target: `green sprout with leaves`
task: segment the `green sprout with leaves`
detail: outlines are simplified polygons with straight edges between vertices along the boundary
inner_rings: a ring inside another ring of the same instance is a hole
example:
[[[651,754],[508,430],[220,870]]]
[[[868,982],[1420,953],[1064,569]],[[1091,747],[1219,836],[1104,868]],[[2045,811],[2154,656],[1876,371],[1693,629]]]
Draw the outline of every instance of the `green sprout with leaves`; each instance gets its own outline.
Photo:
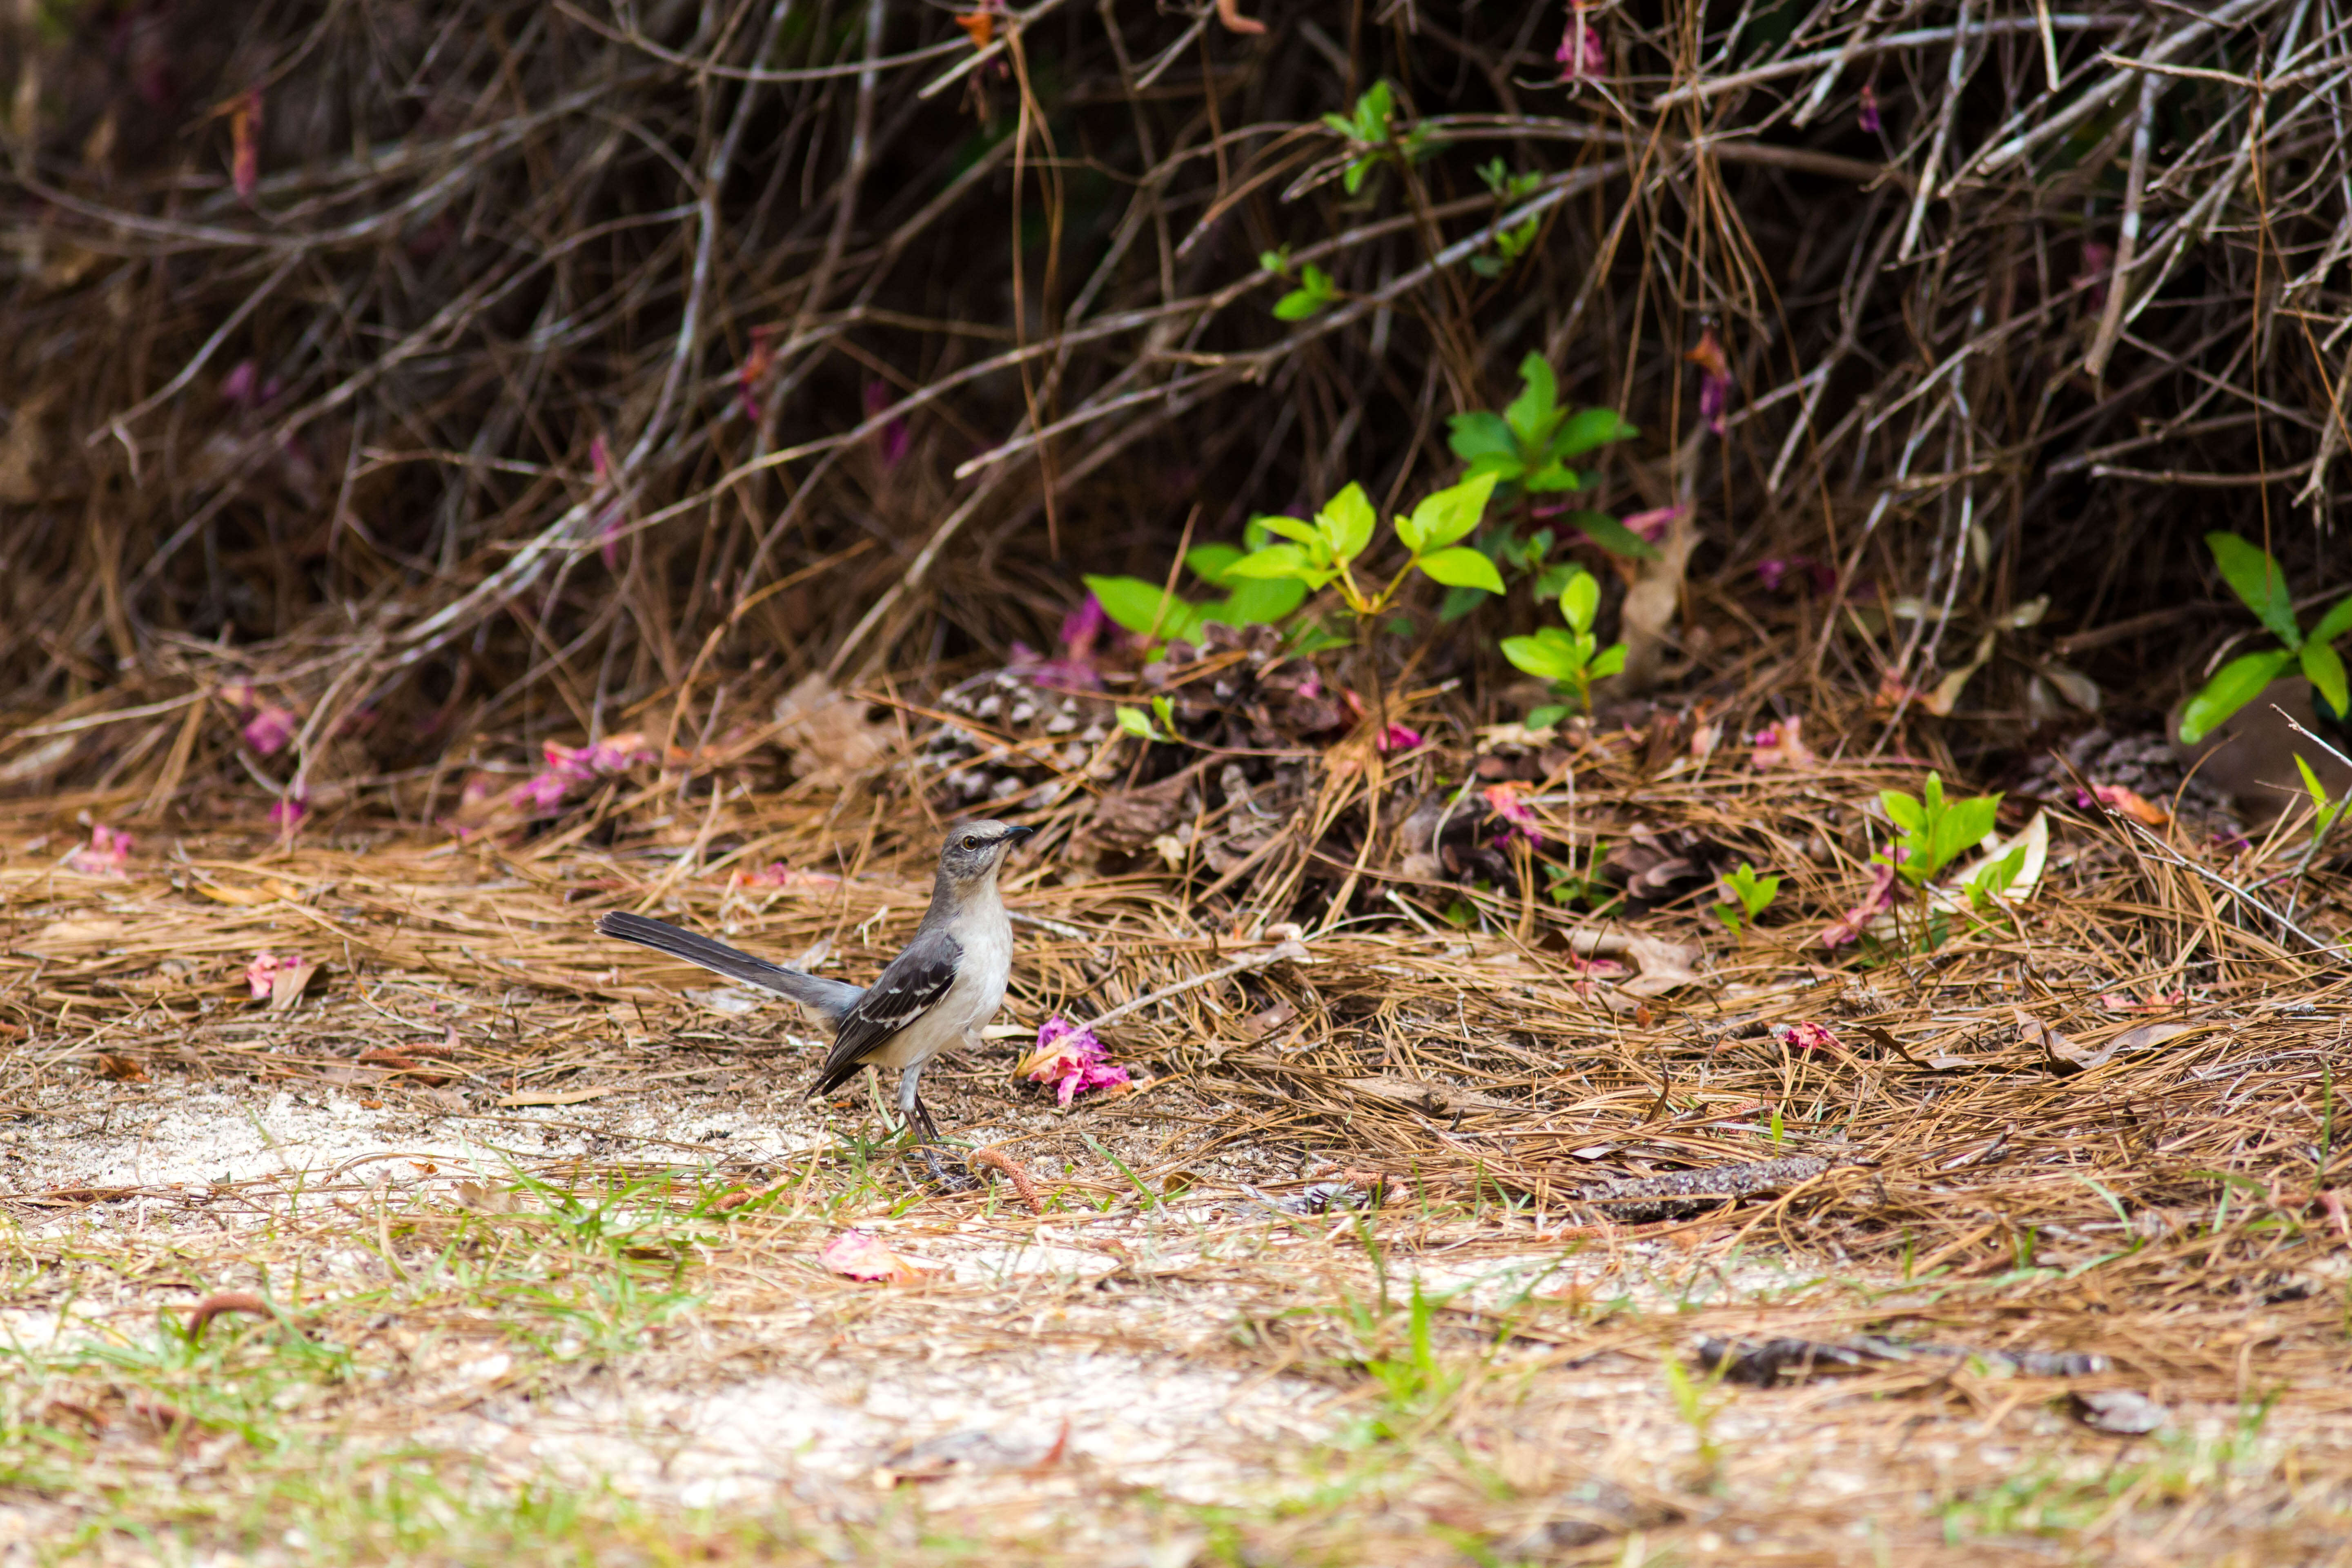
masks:
[[[1593,629],[1599,608],[1600,584],[1590,573],[1577,567],[1559,593],[1559,606],[1566,626],[1546,626],[1531,636],[1504,638],[1500,646],[1505,656],[1517,668],[1551,682],[1555,695],[1572,695],[1575,706],[1590,711],[1592,682],[1622,671],[1627,648],[1622,641],[1601,649]],[[1540,729],[1555,723],[1570,710],[1567,704],[1540,706],[1528,713],[1528,727]]]
[[[1263,252],[1259,258],[1261,268],[1294,281],[1298,285],[1279,298],[1272,309],[1276,318],[1286,321],[1303,321],[1320,313],[1342,296],[1331,274],[1311,264],[1302,264],[1294,279],[1287,254],[1287,246],[1280,249]]]
[[[1359,195],[1370,173],[1386,158],[1394,157],[1416,163],[1433,151],[1434,139],[1424,126],[1412,126],[1399,135],[1394,126],[1395,105],[1394,91],[1386,80],[1380,80],[1359,97],[1350,114],[1327,113],[1322,117],[1324,125],[1349,142],[1358,151],[1342,175],[1343,187],[1350,197]]]
[[[1474,256],[1468,263],[1475,275],[1491,279],[1501,277],[1532,247],[1541,225],[1539,216],[1531,216],[1517,226],[1498,230],[1495,237],[1496,254]],[[1498,156],[1476,170],[1501,207],[1524,200],[1542,185],[1543,176],[1539,174],[1511,174],[1502,159]]]
[[[1184,556],[1186,568],[1205,585],[1225,591],[1223,600],[1203,604],[1182,599],[1157,584],[1132,577],[1088,575],[1083,579],[1111,621],[1137,637],[1199,643],[1210,623],[1237,626],[1279,624],[1296,611],[1307,595],[1305,585],[1295,582],[1233,577],[1229,569],[1246,553],[1244,548],[1224,543],[1208,543],[1190,549]],[[1259,548],[1273,537],[1255,521],[1245,534],[1250,549]]]
[[[1930,773],[1918,797],[1898,790],[1881,791],[1879,799],[1900,833],[1892,852],[1873,856],[1874,861],[1892,865],[1899,876],[1916,889],[1924,889],[1958,858],[1977,847],[1993,830],[2000,797],[1999,794],[1948,802],[1938,773]],[[2006,886],[2005,879],[1990,885]]]
[[[1312,521],[1286,517],[1262,517],[1256,522],[1277,539],[1236,558],[1223,568],[1226,578],[1296,584],[1307,595],[1336,586],[1346,607],[1360,625],[1386,610],[1411,574],[1416,572],[1442,584],[1500,594],[1504,586],[1490,559],[1456,542],[1477,527],[1496,483],[1493,476],[1476,476],[1425,497],[1410,515],[1393,518],[1393,532],[1408,552],[1408,559],[1383,585],[1372,573],[1360,578],[1360,562],[1375,541],[1378,516],[1360,485],[1351,482],[1322,507]]]
[[[2185,745],[2195,745],[2293,667],[2299,667],[2326,709],[2337,719],[2352,712],[2352,700],[2347,700],[2346,665],[2332,645],[2352,629],[2352,595],[2332,605],[2307,637],[2299,627],[2284,571],[2266,551],[2235,532],[2214,531],[2204,538],[2226,583],[2283,646],[2234,658],[2215,673],[2182,710],[2177,739]]]
[[[1559,405],[1555,374],[1540,354],[1529,353],[1518,366],[1523,389],[1502,411],[1470,410],[1449,419],[1449,447],[1469,465],[1465,478],[1491,473],[1520,495],[1574,491],[1590,486],[1597,478],[1574,469],[1571,460],[1601,446],[1638,436],[1638,430],[1612,409],[1591,407],[1572,412]],[[1654,557],[1654,548],[1614,521],[1595,513],[1570,513],[1570,521],[1612,553]]]
[[[1751,863],[1743,861],[1736,870],[1719,879],[1719,884],[1734,901],[1717,902],[1711,910],[1734,936],[1755,922],[1756,919],[1775,900],[1782,880],[1777,876],[1759,876]]]
[[[1177,740],[1171,700],[1164,695],[1155,695],[1150,700],[1150,713],[1135,707],[1121,705],[1115,708],[1115,716],[1119,728],[1125,732],[1149,742]]]

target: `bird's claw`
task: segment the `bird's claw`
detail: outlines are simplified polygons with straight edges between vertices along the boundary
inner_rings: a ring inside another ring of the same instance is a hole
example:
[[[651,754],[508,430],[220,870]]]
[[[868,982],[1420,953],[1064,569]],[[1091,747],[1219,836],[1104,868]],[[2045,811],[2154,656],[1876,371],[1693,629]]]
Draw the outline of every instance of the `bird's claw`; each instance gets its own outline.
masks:
[[[953,1168],[941,1158],[937,1149],[926,1143],[920,1150],[932,1183],[949,1192],[968,1192],[977,1188],[981,1184],[959,1161]]]

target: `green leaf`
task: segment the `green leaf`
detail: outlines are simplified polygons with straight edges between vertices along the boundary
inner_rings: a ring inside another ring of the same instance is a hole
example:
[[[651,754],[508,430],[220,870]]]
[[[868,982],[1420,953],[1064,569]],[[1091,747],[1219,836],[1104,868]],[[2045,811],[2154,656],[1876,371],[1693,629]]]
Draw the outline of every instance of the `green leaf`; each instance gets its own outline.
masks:
[[[1360,194],[1366,177],[1375,164],[1375,160],[1368,157],[1356,160],[1349,165],[1343,175],[1343,188],[1350,196]]]
[[[1906,833],[1915,833],[1921,830],[1926,821],[1926,813],[1918,799],[1904,792],[1894,790],[1880,791],[1880,800],[1891,820]]]
[[[1272,624],[1280,622],[1298,608],[1308,594],[1306,583],[1296,578],[1234,581],[1229,596],[1218,608],[1225,620],[1234,625]]]
[[[1598,679],[1618,674],[1624,668],[1627,654],[1627,646],[1622,642],[1612,645],[1592,658],[1589,666],[1589,674],[1591,679]]]
[[[1302,549],[1293,544],[1274,544],[1240,558],[1225,568],[1227,580],[1293,578],[1302,582],[1311,582],[1317,569]]]
[[[1523,721],[1523,727],[1532,731],[1551,727],[1567,716],[1569,710],[1566,705],[1544,705],[1530,710]]]
[[[1633,559],[1655,560],[1660,558],[1657,549],[1617,520],[1599,512],[1579,511],[1569,514],[1568,521],[1589,539],[1612,554]]]
[[[1254,520],[1254,525],[1268,533],[1288,539],[1304,545],[1319,545],[1322,542],[1322,534],[1313,524],[1286,516],[1264,516]]]
[[[1414,563],[1423,574],[1448,586],[1479,588],[1498,595],[1505,591],[1504,584],[1491,560],[1475,549],[1458,547],[1439,551],[1418,558]]]
[[[1156,738],[1156,731],[1150,717],[1141,710],[1133,707],[1120,706],[1115,709],[1117,721],[1123,731],[1148,742]]]
[[[1536,573],[1531,591],[1533,598],[1539,603],[1558,598],[1567,584],[1581,570],[1571,563],[1555,563],[1544,566]]]
[[[1226,586],[1223,574],[1233,563],[1240,559],[1245,552],[1231,543],[1213,542],[1196,546],[1187,552],[1184,559],[1189,569],[1202,581],[1213,586]]]
[[[1557,385],[1553,372],[1540,354],[1530,353],[1518,366],[1524,389],[1504,410],[1504,417],[1518,440],[1522,452],[1530,456],[1542,453],[1560,422],[1561,413],[1557,406]]]
[[[1468,463],[1493,457],[1517,458],[1517,444],[1509,426],[1500,415],[1487,410],[1474,410],[1452,416],[1449,420],[1449,446],[1454,454]]]
[[[1452,545],[1472,531],[1480,522],[1497,482],[1497,475],[1486,473],[1474,476],[1425,497],[1415,509],[1411,521],[1419,536],[1419,542],[1408,542],[1416,553]]]
[[[2293,754],[2295,764],[2315,809],[2324,813],[2329,803],[2326,789],[2306,759],[2298,752]]]
[[[1307,319],[1320,312],[1328,302],[1328,298],[1307,289],[1297,289],[1283,295],[1272,308],[1272,313],[1276,319],[1286,321],[1296,321]]]
[[[1328,112],[1321,116],[1321,123],[1341,136],[1354,140],[1356,128],[1355,121],[1349,117],[1336,112]]]
[[[1582,479],[1574,469],[1556,460],[1544,463],[1528,471],[1523,481],[1524,488],[1531,493],[1554,493],[1582,489]]]
[[[1570,418],[1549,447],[1549,455],[1557,458],[1573,458],[1600,446],[1637,437],[1638,429],[1622,417],[1616,411],[1604,408],[1587,408],[1577,413]]]
[[[1601,592],[1599,584],[1591,573],[1579,569],[1560,591],[1559,600],[1562,616],[1567,624],[1580,633],[1591,633],[1597,613]]]
[[[1344,561],[1359,556],[1370,542],[1376,524],[1376,514],[1360,484],[1351,482],[1325,504],[1316,521],[1334,556]]]
[[[2283,569],[2262,549],[2239,534],[2216,531],[2204,537],[2226,582],[2273,633],[2290,648],[2298,648],[2304,641],[2292,611],[2291,596]]]
[[[1083,579],[1114,623],[1134,635],[1164,638],[1196,636],[1201,618],[1196,606],[1167,594],[1160,585],[1131,577],[1087,576]]]
[[[2183,708],[2176,737],[2181,744],[2193,746],[2253,699],[2296,658],[2293,651],[2282,648],[2242,656],[2227,663]]]
[[[2302,670],[2329,710],[2340,716],[2347,711],[2347,673],[2344,660],[2332,647],[2317,642],[2306,642],[2300,651],[2299,658]]]
[[[2331,644],[2352,630],[2352,596],[2347,596],[2329,609],[2311,633],[2307,640]]]
[[[1508,661],[1526,673],[1551,680],[1569,680],[1584,668],[1584,655],[1566,634],[1556,628],[1546,628],[1531,637],[1517,637],[1502,639],[1500,648]]]
[[[1441,600],[1438,614],[1440,624],[1446,624],[1458,620],[1486,601],[1489,595],[1482,589],[1474,587],[1449,588]]]
[[[1971,798],[1950,805],[1936,821],[1930,833],[1929,856],[1932,870],[1939,870],[1982,841],[1994,828],[2000,796],[1992,795]]]

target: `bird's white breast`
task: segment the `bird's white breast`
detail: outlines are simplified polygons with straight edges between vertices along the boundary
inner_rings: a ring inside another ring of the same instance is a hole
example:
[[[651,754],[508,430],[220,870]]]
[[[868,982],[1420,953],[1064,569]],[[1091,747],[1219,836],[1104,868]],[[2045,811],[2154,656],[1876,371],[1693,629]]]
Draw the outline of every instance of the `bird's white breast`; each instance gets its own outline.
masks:
[[[1001,1007],[1008,982],[1013,942],[1011,924],[1000,902],[993,905],[986,913],[967,922],[959,932],[961,949],[955,978],[940,1002],[890,1039],[887,1046],[864,1059],[890,1068],[915,1066],[988,1024]]]

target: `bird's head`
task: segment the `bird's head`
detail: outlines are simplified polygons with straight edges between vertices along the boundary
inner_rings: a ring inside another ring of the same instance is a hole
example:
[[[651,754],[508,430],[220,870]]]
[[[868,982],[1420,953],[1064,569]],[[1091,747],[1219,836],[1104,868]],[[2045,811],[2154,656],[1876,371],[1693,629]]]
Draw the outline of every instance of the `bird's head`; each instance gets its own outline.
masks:
[[[992,879],[1011,849],[1037,830],[988,819],[968,819],[952,825],[943,843],[940,861],[940,875],[943,881],[960,888],[983,886]]]

